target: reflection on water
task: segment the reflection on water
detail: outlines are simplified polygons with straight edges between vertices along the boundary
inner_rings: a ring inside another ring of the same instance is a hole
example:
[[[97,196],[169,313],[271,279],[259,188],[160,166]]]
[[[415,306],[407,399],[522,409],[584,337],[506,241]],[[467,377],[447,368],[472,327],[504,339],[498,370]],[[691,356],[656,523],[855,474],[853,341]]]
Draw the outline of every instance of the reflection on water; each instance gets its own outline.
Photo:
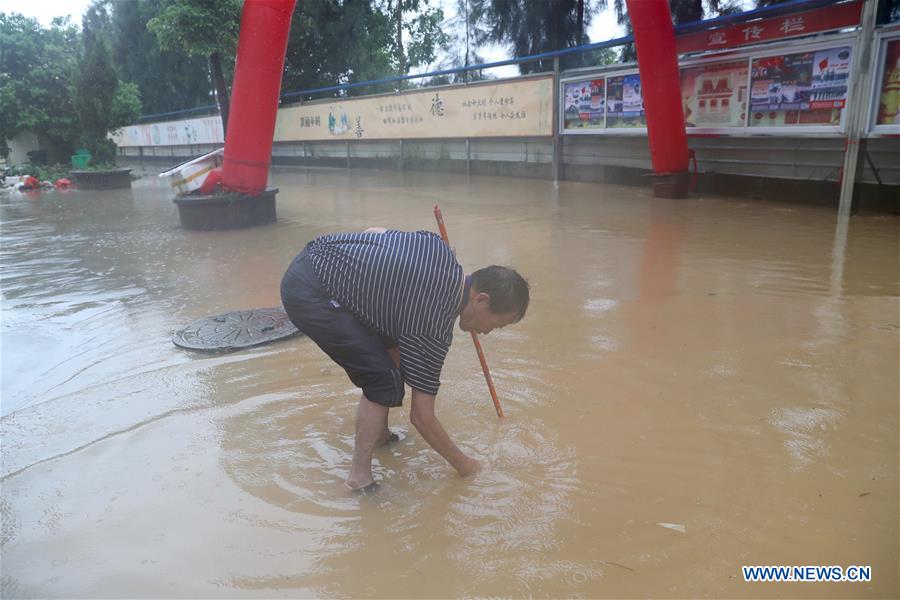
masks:
[[[139,179],[131,191],[0,195],[2,318],[2,422],[2,595],[6,597],[179,596],[477,597],[896,596],[898,589],[898,231],[895,217],[863,216],[839,222],[832,210],[702,197],[686,201],[654,200],[647,190],[588,184],[418,173],[275,169],[280,221],[270,227],[213,233],[183,231],[168,191],[153,178]],[[349,496],[343,486],[349,461],[357,391],[332,362],[303,337],[227,355],[190,354],[171,345],[172,332],[197,318],[237,309],[277,305],[280,274],[305,241],[324,233],[378,226],[434,230],[431,206],[440,202],[458,255],[468,270],[492,263],[516,265],[532,281],[532,308],[524,322],[482,338],[507,420],[496,420],[472,346],[459,334],[445,364],[439,410],[443,423],[486,467],[476,478],[459,480],[408,423],[406,408],[392,412],[392,423],[404,439],[376,453],[375,474],[384,484],[375,496]],[[739,577],[742,564],[871,564],[876,578],[869,584],[748,585]]]

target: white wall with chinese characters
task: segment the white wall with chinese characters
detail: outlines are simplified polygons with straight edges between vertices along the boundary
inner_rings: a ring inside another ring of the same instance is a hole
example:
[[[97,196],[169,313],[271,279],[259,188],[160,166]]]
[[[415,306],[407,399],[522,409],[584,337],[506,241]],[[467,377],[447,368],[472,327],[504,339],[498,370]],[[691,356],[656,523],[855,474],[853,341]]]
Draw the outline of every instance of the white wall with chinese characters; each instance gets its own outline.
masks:
[[[224,144],[224,135],[220,116],[215,116],[147,124],[126,126],[111,134],[111,139],[120,147],[143,147],[206,144]]]
[[[482,83],[465,86],[443,87],[426,90],[345,100],[333,100],[285,107],[278,111],[274,138],[276,142],[291,141],[393,139],[464,138],[548,136],[552,134],[553,106],[553,79],[550,75],[497,83]]]

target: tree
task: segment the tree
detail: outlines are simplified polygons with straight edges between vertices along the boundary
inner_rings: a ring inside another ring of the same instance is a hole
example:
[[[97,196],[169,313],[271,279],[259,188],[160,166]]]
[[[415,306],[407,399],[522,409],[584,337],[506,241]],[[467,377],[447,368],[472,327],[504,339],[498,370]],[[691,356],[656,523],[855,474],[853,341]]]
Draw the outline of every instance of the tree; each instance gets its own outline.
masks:
[[[878,23],[892,23],[900,21],[900,0],[881,0],[879,7],[879,14]]]
[[[119,84],[113,97],[111,112],[111,129],[116,129],[125,125],[134,123],[142,114],[142,98],[139,86],[136,83],[119,81]]]
[[[483,6],[472,6],[470,0],[456,0],[456,15],[442,24],[442,29],[448,33],[448,41],[443,49],[444,58],[436,67],[441,70],[464,68],[485,63],[484,57],[478,53],[475,39],[486,39],[488,34],[487,26],[482,13],[478,10]],[[480,69],[475,69],[464,72],[434,77],[423,83],[430,85],[442,85],[482,80],[491,78]]]
[[[408,69],[432,62],[439,48],[446,43],[448,36],[441,29],[443,14],[441,10],[430,7],[427,0],[388,0],[382,3],[378,0],[305,0],[298,2],[293,15],[281,88],[287,92],[342,83],[352,83],[382,78],[393,72],[406,74]],[[332,95],[353,95],[361,93],[386,92],[396,88],[389,84],[376,84],[363,90],[356,88],[333,92]],[[397,8],[403,11],[399,35],[397,26]]]
[[[137,119],[140,114],[140,101],[136,84],[121,84],[117,76],[106,36],[109,30],[108,16],[102,3],[95,3],[89,7],[84,16],[82,29],[83,51],[73,78],[73,102],[80,124],[80,142],[88,149],[98,162],[113,162],[115,158],[115,145],[106,137],[110,131]]]
[[[37,20],[16,13],[8,14],[0,12],[0,154],[6,156],[8,152],[6,141],[22,131],[30,131],[45,138],[64,155],[70,154],[75,145],[78,128],[70,98],[71,75],[74,71],[78,48],[78,30],[65,19],[55,18],[50,27],[45,30]]]
[[[206,56],[189,56],[179,51],[165,51],[160,48],[156,35],[147,28],[147,22],[160,14],[167,5],[165,0],[119,1],[106,0],[110,16],[110,37],[113,57],[122,79],[133,82],[138,86],[144,114],[154,114],[214,103],[210,85],[210,77]]]
[[[383,77],[391,71],[391,22],[385,14],[375,8],[371,0],[303,0],[298,2],[293,15],[282,81],[282,90],[287,92],[343,83],[350,83]],[[391,86],[376,86],[376,91],[388,91]],[[358,91],[351,89],[344,92],[350,96]]]
[[[223,131],[227,126],[229,103],[228,87],[223,71],[223,55],[230,57],[234,55],[240,26],[241,0],[169,0],[162,12],[148,22],[147,27],[157,36],[161,49],[171,51],[180,51],[189,56],[200,56],[207,57],[211,76],[223,124]]]
[[[438,48],[446,47],[450,38],[441,28],[444,18],[442,9],[430,6],[430,0],[387,0],[386,10],[392,21],[392,26],[395,34],[392,46],[395,72],[401,77],[409,73],[411,68],[431,63],[434,59]],[[402,80],[396,88],[402,89],[403,84]],[[407,34],[404,43],[404,30]]]
[[[678,25],[703,20],[706,16],[715,17],[741,12],[739,0],[705,0],[705,8],[703,0],[669,0],[670,11],[672,15],[673,24]],[[619,25],[624,25],[628,34],[633,32],[632,26],[625,7],[625,0],[614,0],[614,8]],[[633,43],[628,43],[622,50],[621,57],[623,61],[631,61],[636,60],[636,52]],[[771,3],[788,0],[757,0],[758,3]]]
[[[577,46],[584,40],[584,30],[590,23],[591,17],[595,9],[606,5],[605,0],[598,1],[592,8],[590,0],[469,0],[470,7],[488,23],[486,35],[476,39],[477,43],[491,42],[504,44],[510,47],[515,57],[522,57]],[[551,69],[549,60],[519,64],[520,72],[524,74]]]
[[[410,69],[431,63],[435,58],[437,49],[444,47],[449,43],[449,36],[443,31],[442,26],[444,15],[442,9],[430,6],[428,0],[396,0],[396,6],[395,10],[400,16],[395,18],[398,25],[395,50],[397,58],[397,70],[400,75],[406,75]],[[402,33],[403,29],[407,33],[405,48],[402,42]],[[411,17],[402,17],[406,13],[411,13]]]

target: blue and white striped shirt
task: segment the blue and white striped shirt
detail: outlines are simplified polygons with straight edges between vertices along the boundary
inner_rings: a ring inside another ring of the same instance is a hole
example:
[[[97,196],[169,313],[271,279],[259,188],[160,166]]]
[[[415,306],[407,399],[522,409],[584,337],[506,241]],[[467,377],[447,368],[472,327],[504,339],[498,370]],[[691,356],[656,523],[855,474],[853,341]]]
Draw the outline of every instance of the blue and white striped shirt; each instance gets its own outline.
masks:
[[[398,342],[400,354],[400,370],[405,380],[411,387],[429,394],[437,394],[442,366],[452,341],[453,325],[459,313],[464,279],[463,270],[450,249],[436,234],[427,231],[407,232],[391,230],[384,233],[349,233],[323,236],[310,242],[306,249],[319,280],[334,300],[344,306],[366,325]]]

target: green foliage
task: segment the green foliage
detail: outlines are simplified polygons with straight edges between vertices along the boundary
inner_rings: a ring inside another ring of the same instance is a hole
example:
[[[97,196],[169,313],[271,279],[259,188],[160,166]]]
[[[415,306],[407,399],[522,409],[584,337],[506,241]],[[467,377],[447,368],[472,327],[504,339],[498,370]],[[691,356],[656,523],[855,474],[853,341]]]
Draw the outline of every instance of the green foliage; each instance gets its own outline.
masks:
[[[23,176],[30,175],[35,177],[41,181],[47,181],[54,182],[61,178],[68,178],[72,169],[71,165],[62,164],[50,165],[37,165],[27,164],[17,167],[11,167],[6,174],[8,176]]]
[[[129,82],[125,82],[119,81],[112,102],[110,124],[111,122],[111,129],[117,129],[123,126],[136,122],[141,115],[142,104],[140,90],[137,84]]]
[[[293,14],[281,90],[288,91],[332,85],[336,82],[356,82],[383,77],[391,71],[390,45],[391,41],[390,20],[372,5],[371,0],[306,0],[298,2]]]
[[[673,22],[675,25],[741,12],[741,2],[737,0],[668,0]],[[619,24],[625,25],[628,32],[632,31],[630,21],[627,14],[625,0],[614,0],[614,8]],[[756,0],[758,6],[781,2],[789,0]]]
[[[607,5],[605,0],[592,3],[588,0],[470,0],[470,6],[488,25],[485,31],[476,38],[477,43],[499,43],[508,46],[515,57],[527,56],[576,46],[590,23],[591,17],[596,8]],[[550,70],[552,60],[520,64],[519,69],[523,74]],[[580,11],[583,16],[580,32],[578,15]]]
[[[475,39],[487,39],[487,25],[481,14],[477,11],[477,7],[471,6],[469,0],[456,0],[456,16],[446,21],[443,25],[448,37],[446,44],[442,47],[444,57],[436,67],[441,70],[448,69],[453,69],[482,64],[487,62],[483,56],[479,54]],[[460,73],[438,76],[424,80],[418,80],[424,85],[439,85],[456,84],[483,80],[493,78],[488,74],[476,68],[465,73]]]
[[[448,34],[444,32],[441,26],[444,20],[444,14],[441,9],[428,6],[426,0],[411,6],[410,10],[414,10],[415,14],[409,19],[404,21],[404,28],[407,34],[405,43],[406,63],[407,68],[413,68],[431,63],[435,58],[438,49],[446,47],[450,40]]]
[[[670,11],[672,14],[673,21],[677,24],[685,23],[702,20],[703,18],[703,8],[701,0],[669,0]]]
[[[171,111],[212,103],[210,77],[218,84],[219,96],[227,98],[226,80],[233,65],[241,11],[241,0],[96,0],[85,18],[84,34],[62,19],[43,29],[36,20],[0,12],[0,153],[5,139],[28,129],[71,151],[78,143],[80,134],[96,156],[112,156],[105,132],[136,121],[139,115]],[[476,49],[492,42],[506,45],[516,57],[587,43],[585,33],[595,12],[608,5],[608,0],[456,0],[456,22],[445,23],[440,0],[298,0],[292,21],[282,85],[284,91],[377,79],[433,63],[439,55],[445,56],[439,68],[460,67],[485,62]],[[736,0],[669,0],[676,24],[735,11]],[[563,68],[612,63],[618,56],[615,50],[606,49],[562,58]],[[381,84],[333,93],[338,97],[395,90],[397,84]],[[431,79],[430,84],[456,83],[486,78],[480,71]],[[629,25],[624,0],[611,0],[620,22]],[[523,73],[550,69],[551,61],[520,66]],[[207,64],[219,52],[224,74]],[[882,5],[896,13],[900,0],[882,0]],[[754,0],[761,5],[778,0]]]
[[[61,178],[69,178],[73,169],[72,164],[36,165],[28,163],[24,165],[10,167],[6,172],[6,176],[25,176],[30,175],[35,177],[41,181],[47,181],[54,182]],[[109,170],[117,167],[113,162],[96,162],[92,159],[90,165],[84,169],[88,171]]]
[[[78,51],[78,30],[66,20],[56,18],[48,29],[44,29],[37,20],[17,14],[0,13],[0,116],[0,154],[7,155],[6,140],[23,131],[31,131],[48,139],[64,151],[71,149],[75,142],[77,126],[70,98],[70,83]]]
[[[229,106],[229,92],[222,64],[223,56],[233,56],[239,31],[241,11],[241,0],[168,0],[161,13],[148,21],[147,26],[156,36],[162,50],[179,51],[190,57],[208,56],[209,60],[211,77],[220,111],[224,129],[227,125]]]
[[[73,100],[81,128],[81,145],[89,149],[92,155],[99,160],[113,160],[115,155],[115,147],[107,138],[108,132],[120,124],[114,122],[113,104],[119,85],[106,35],[108,31],[108,16],[102,6],[95,4],[88,9],[83,18],[82,36],[84,49],[74,79],[74,91]]]
[[[169,51],[179,51],[189,56],[206,57],[214,52],[219,51],[227,55],[233,55],[238,36],[241,11],[241,0],[169,0],[158,15],[148,21],[147,26],[156,36],[162,49]]]
[[[668,0],[673,22],[675,25],[741,12],[741,0]],[[632,33],[633,29],[629,18],[627,14],[625,0],[614,0],[614,8],[618,23],[624,26],[627,33]],[[621,61],[627,62],[636,61],[636,50],[633,43],[628,43],[622,49],[620,55]],[[758,5],[777,3],[789,0],[757,0]]]
[[[212,103],[206,57],[189,56],[181,51],[166,51],[161,49],[156,35],[148,29],[147,22],[161,13],[168,0],[113,1],[108,2],[110,13],[110,36],[114,59],[123,80],[133,82],[138,86],[144,114],[154,114]]]
[[[400,64],[396,32],[396,11],[398,7],[403,11],[402,27],[403,59],[404,69],[428,64],[435,60],[438,49],[446,45],[449,37],[442,29],[443,13],[439,8],[430,7],[428,0],[405,0],[401,3],[375,0],[303,0],[298,2],[293,15],[281,88],[286,92],[330,85],[340,82],[350,83],[382,78],[398,72]],[[355,88],[335,95],[352,95],[391,91],[396,85],[381,84],[364,88]]]
[[[431,6],[432,0],[389,0],[383,8],[389,15],[392,22],[393,36],[391,43],[391,52],[394,58],[394,71],[400,74],[406,74],[412,68],[428,64],[434,60],[437,49],[446,46],[450,38],[441,28],[444,18],[441,8]]]
[[[618,61],[619,54],[615,48],[604,48],[585,52],[577,55],[563,57],[562,64],[562,68],[571,68],[589,66],[597,66],[613,64]]]

